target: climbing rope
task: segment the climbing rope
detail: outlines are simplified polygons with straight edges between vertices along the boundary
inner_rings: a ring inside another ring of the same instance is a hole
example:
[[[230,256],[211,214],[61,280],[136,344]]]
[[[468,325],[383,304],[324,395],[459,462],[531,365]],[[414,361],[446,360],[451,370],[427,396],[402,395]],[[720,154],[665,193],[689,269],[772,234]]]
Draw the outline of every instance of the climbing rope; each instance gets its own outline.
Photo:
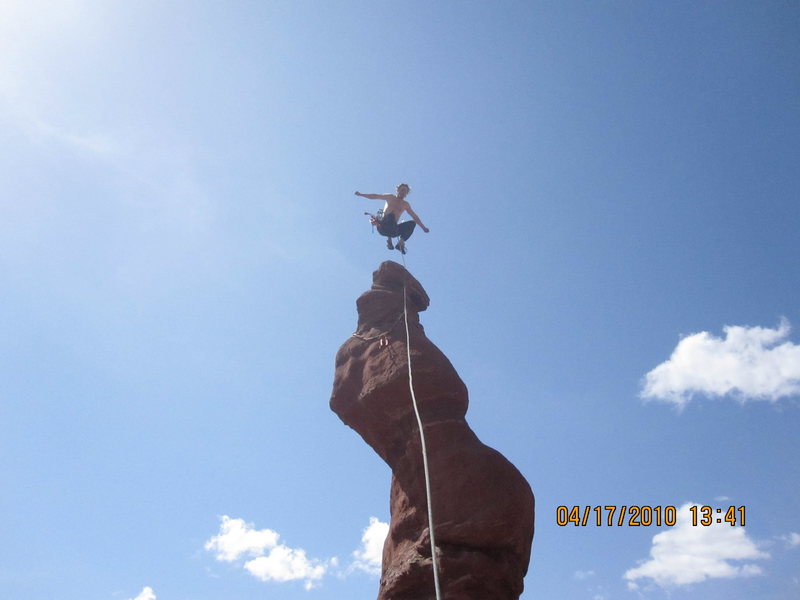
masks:
[[[407,305],[406,278],[404,278],[403,287],[403,306],[406,340],[408,371],[409,387],[413,406],[418,426],[422,453],[426,493],[432,563],[436,600],[441,600],[441,593],[438,573],[439,573],[434,531],[434,524],[430,478],[427,455],[427,451],[423,426],[415,396],[411,365],[410,336],[407,313]],[[401,253],[404,268],[406,269],[405,256]]]

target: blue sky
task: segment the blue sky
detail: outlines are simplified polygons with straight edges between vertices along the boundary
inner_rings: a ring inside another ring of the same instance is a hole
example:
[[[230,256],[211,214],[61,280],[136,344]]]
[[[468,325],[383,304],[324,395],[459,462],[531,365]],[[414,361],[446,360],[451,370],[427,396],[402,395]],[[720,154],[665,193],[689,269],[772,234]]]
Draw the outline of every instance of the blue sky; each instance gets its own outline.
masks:
[[[470,390],[469,422],[481,439],[506,455],[528,478],[537,496],[537,530],[524,599],[788,599],[800,593],[800,519],[797,514],[800,410],[799,195],[800,123],[800,5],[796,2],[173,2],[7,1],[0,6],[0,506],[0,589],[5,597],[37,599],[166,600],[372,598],[377,590],[374,560],[388,516],[389,469],[328,408],[335,351],[356,327],[355,301],[382,260],[395,259],[361,214],[380,206],[352,192],[385,193],[407,180],[414,208],[432,232],[411,237],[407,264],[432,298],[422,320],[429,337],[448,355]],[[556,506],[675,506],[681,520],[674,527],[557,526]],[[690,504],[746,507],[746,527],[693,526],[685,520]]]

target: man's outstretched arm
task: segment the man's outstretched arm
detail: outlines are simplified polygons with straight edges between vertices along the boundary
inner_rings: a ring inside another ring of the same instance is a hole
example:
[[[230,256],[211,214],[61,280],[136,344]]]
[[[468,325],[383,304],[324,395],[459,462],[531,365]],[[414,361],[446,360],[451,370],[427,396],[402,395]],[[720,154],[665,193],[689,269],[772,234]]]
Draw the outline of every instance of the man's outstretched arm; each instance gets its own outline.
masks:
[[[424,232],[428,233],[430,230],[423,224],[421,220],[415,212],[411,209],[410,205],[405,209],[408,213],[417,224],[422,228]]]
[[[356,191],[355,195],[369,199],[385,200],[389,200],[394,198],[394,196],[390,194],[364,194],[360,192]]]

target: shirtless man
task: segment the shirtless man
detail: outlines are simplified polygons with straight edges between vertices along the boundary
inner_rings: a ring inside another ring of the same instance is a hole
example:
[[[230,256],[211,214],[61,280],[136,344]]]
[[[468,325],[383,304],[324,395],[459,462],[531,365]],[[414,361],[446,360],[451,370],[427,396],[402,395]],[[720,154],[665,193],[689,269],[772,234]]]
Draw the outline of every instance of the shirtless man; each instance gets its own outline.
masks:
[[[375,223],[380,234],[387,237],[387,246],[390,250],[395,248],[392,243],[392,237],[399,237],[396,247],[401,253],[406,254],[405,242],[412,234],[417,224],[428,234],[429,229],[424,225],[405,198],[411,190],[408,184],[402,183],[396,187],[396,194],[363,194],[357,191],[355,195],[369,199],[384,200],[383,214],[380,220],[376,219]],[[413,221],[398,222],[400,218],[405,211],[412,217]]]

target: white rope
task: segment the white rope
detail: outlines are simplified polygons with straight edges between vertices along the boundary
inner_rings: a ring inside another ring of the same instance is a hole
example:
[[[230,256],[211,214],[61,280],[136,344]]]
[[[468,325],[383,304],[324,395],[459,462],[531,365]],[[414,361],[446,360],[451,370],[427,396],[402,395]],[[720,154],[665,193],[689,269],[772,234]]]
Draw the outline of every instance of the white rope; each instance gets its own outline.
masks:
[[[404,300],[404,321],[405,325],[408,369],[409,386],[414,410],[418,426],[422,453],[426,491],[430,540],[433,572],[436,600],[441,600],[441,595],[438,572],[439,572],[435,541],[431,490],[426,445],[422,422],[416,400],[414,391],[411,364],[410,337],[407,314],[406,285],[404,278],[403,288]],[[403,255],[403,264],[405,269],[405,259]]]

